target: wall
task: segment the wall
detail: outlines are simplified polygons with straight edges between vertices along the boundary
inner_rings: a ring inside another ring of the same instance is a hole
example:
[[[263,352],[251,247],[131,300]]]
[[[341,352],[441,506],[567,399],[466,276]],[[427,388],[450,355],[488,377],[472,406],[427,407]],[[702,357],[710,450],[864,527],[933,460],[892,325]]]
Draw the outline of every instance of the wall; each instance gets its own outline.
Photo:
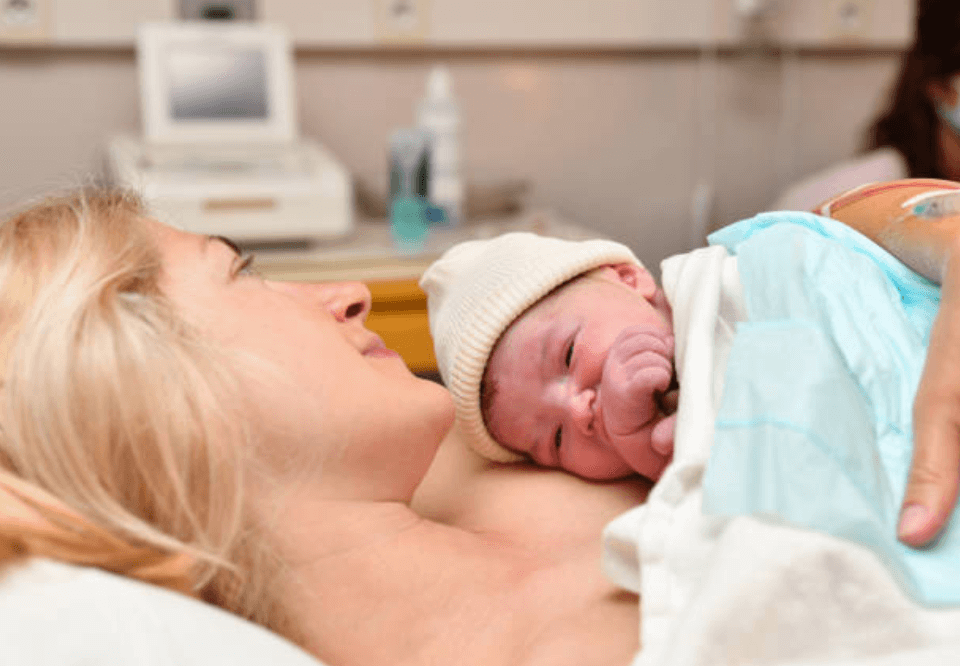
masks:
[[[763,209],[786,183],[856,152],[868,122],[886,96],[896,70],[900,50],[909,40],[911,0],[754,0],[755,7],[774,2],[779,10],[748,23],[735,9],[744,0],[676,0],[681,3],[626,0],[491,0],[480,15],[473,0],[415,0],[425,11],[425,27],[402,45],[385,35],[382,14],[392,0],[325,1],[260,0],[261,16],[290,25],[296,41],[301,131],[330,145],[358,179],[382,192],[386,186],[386,144],[392,129],[410,124],[431,64],[448,63],[463,107],[465,171],[469,180],[487,183],[523,177],[532,183],[532,204],[546,206],[630,244],[651,268],[666,256],[701,244],[705,232]],[[0,208],[7,209],[48,190],[80,184],[103,173],[103,145],[110,133],[138,131],[139,115],[133,36],[137,21],[171,16],[177,3],[167,0],[132,0],[120,11],[108,0],[74,0],[39,13],[43,29],[24,38],[0,32]],[[837,27],[836,10],[843,2],[867,9],[847,35]],[[490,6],[501,20],[490,20]]]
[[[867,122],[885,96],[896,70],[897,53],[806,53],[787,66],[776,55],[734,51],[704,63],[696,52],[514,53],[403,54],[305,50],[298,54],[299,111],[303,132],[327,142],[359,179],[385,188],[387,136],[396,127],[409,124],[429,66],[438,60],[449,63],[463,107],[466,172],[475,182],[527,177],[533,184],[532,200],[629,243],[648,265],[693,245],[701,236],[691,220],[691,202],[698,179],[715,176],[715,197],[708,222],[712,228],[761,210],[787,181],[855,153]],[[52,188],[74,185],[101,171],[104,140],[114,131],[135,131],[139,123],[135,64],[132,50],[0,51],[0,207],[6,208]],[[712,106],[711,85],[717,92],[714,124],[701,118]]]
[[[17,0],[0,2],[0,44],[21,41],[58,45],[130,45],[139,22],[179,18],[184,6],[192,18],[204,5],[219,7],[244,5],[237,15],[252,15],[287,25],[299,47],[373,47],[393,43],[451,47],[527,47],[618,46],[693,47],[741,44],[746,36],[759,27],[778,43],[814,47],[848,45],[899,46],[909,41],[914,0],[481,0],[191,0]]]

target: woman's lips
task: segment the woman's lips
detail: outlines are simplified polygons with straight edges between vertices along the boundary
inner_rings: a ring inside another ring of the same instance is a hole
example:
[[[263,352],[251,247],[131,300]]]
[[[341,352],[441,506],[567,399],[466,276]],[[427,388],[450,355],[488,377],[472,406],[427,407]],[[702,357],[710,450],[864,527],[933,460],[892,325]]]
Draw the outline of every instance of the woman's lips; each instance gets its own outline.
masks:
[[[400,357],[399,353],[389,348],[387,348],[383,340],[378,336],[374,336],[374,338],[370,344],[364,349],[363,354],[364,356],[377,358],[398,358]]]

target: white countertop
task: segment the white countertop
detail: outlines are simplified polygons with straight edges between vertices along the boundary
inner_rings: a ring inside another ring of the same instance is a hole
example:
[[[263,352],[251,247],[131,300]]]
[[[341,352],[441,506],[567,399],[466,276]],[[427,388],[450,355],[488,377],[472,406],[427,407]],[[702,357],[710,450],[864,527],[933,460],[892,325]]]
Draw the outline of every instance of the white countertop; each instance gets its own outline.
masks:
[[[418,279],[428,266],[453,245],[467,240],[493,237],[511,231],[526,231],[575,240],[604,237],[601,232],[570,223],[547,211],[532,211],[513,218],[482,220],[455,227],[433,227],[420,252],[403,252],[394,244],[389,225],[383,220],[359,220],[353,232],[344,238],[296,249],[276,249],[256,251],[258,270],[267,277],[273,279],[323,281],[328,280],[359,280],[364,281]]]

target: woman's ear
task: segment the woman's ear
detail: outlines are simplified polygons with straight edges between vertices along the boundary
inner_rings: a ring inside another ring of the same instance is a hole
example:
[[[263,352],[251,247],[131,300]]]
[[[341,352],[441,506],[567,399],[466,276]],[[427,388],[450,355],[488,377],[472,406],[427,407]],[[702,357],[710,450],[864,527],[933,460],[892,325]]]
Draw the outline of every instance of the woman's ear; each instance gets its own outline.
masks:
[[[603,266],[597,269],[597,274],[609,280],[621,283],[635,291],[645,299],[650,300],[657,293],[657,285],[651,274],[644,268],[636,264],[624,262],[617,264]]]

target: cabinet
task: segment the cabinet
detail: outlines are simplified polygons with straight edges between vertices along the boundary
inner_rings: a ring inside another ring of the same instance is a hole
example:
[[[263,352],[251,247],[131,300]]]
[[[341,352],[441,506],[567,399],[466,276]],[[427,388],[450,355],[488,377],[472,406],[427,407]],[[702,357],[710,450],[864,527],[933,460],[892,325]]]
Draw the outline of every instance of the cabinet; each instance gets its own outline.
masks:
[[[388,347],[401,354],[411,371],[419,373],[436,372],[437,368],[429,326],[426,295],[419,287],[416,279],[403,280],[377,280],[366,282],[372,294],[372,307],[366,323],[367,327],[382,337]]]

